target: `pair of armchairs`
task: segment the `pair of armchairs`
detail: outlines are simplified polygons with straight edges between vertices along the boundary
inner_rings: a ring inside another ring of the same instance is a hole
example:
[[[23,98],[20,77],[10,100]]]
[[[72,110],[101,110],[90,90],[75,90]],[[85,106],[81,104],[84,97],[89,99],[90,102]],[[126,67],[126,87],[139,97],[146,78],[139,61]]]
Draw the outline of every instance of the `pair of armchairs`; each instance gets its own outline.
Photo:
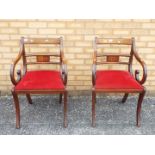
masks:
[[[17,57],[11,66],[10,74],[11,80],[13,84],[12,92],[16,113],[16,128],[20,128],[20,109],[18,97],[19,94],[25,94],[27,98],[29,104],[32,104],[31,94],[60,94],[60,103],[62,102],[62,98],[64,95],[64,127],[67,127],[67,91],[66,87],[67,83],[67,70],[66,63],[64,59],[63,44],[62,38],[49,38],[45,39],[37,38],[26,38],[22,37],[20,41],[20,51]],[[92,126],[95,127],[95,114],[96,94],[106,92],[110,93],[114,92],[125,93],[125,94],[121,102],[125,102],[127,98],[129,93],[139,93],[139,97],[137,107],[137,126],[140,126],[140,119],[141,107],[142,103],[146,90],[142,85],[145,81],[147,76],[145,63],[141,60],[137,53],[135,49],[135,42],[134,38],[130,39],[113,39],[95,38],[94,51],[93,65],[92,74],[92,81],[93,85],[92,90]],[[104,44],[131,45],[131,50],[129,54],[98,54],[98,45],[106,45]],[[51,44],[58,45],[59,49],[60,49],[58,54],[42,53],[34,53],[28,54],[25,49],[26,44]],[[97,65],[103,65],[105,64],[122,64],[128,66],[128,71],[114,70],[97,70]],[[60,66],[60,70],[28,70],[28,66],[36,65],[39,64],[54,64]],[[141,80],[139,78],[139,71],[137,70],[135,71],[135,75],[133,75],[132,68],[133,56],[139,62],[143,69],[143,76]],[[22,58],[22,69],[16,71],[16,67],[18,63]],[[120,61],[120,57],[125,57],[129,60],[126,62]],[[29,58],[34,58],[33,61],[29,61]],[[58,59],[54,61],[53,57]],[[103,59],[98,60],[102,57]]]

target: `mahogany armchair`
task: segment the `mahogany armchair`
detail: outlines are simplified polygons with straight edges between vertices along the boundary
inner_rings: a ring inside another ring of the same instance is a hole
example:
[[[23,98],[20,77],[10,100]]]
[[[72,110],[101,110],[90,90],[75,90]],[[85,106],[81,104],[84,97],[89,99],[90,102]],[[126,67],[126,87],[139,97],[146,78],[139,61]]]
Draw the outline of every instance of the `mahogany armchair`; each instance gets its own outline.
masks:
[[[96,116],[95,112],[96,96],[97,93],[124,93],[124,96],[122,100],[123,104],[127,99],[129,93],[139,93],[139,97],[137,105],[136,120],[136,124],[139,128],[140,124],[140,121],[141,107],[143,99],[145,95],[146,90],[144,86],[143,85],[146,80],[147,76],[147,72],[145,63],[144,62],[139,56],[135,48],[135,40],[134,38],[128,39],[113,39],[97,38],[96,36],[94,43],[94,56],[93,60],[92,77],[92,85],[93,83],[92,92],[92,126],[95,127],[95,122]],[[131,47],[131,51],[127,54],[121,54],[111,53],[99,54],[98,50],[99,50],[100,45],[105,46],[109,45],[112,46],[117,45],[121,46],[121,47],[126,45],[130,47]],[[128,70],[98,70],[97,67],[99,65],[108,65],[110,64],[127,65]],[[142,78],[143,79],[140,79],[139,74],[139,70],[135,70],[135,72],[133,75],[133,69],[132,67],[133,59],[134,57],[141,66],[143,71]],[[125,58],[126,60],[122,59],[120,58]]]
[[[19,94],[25,94],[29,103],[32,104],[31,95],[29,94],[60,94],[60,103],[62,102],[62,98],[64,94],[64,127],[67,127],[67,92],[66,88],[67,80],[67,72],[66,63],[64,60],[63,45],[63,41],[61,37],[59,38],[49,38],[45,39],[37,38],[26,38],[22,37],[20,41],[20,51],[17,57],[11,66],[10,73],[10,77],[13,84],[12,93],[14,101],[15,108],[16,114],[16,128],[20,128],[20,109],[18,97]],[[59,51],[56,55],[51,52],[46,53],[36,53],[34,52],[30,54],[26,50],[25,46],[27,45],[32,46],[32,44],[37,46],[42,45],[53,45],[57,46]],[[43,70],[31,70],[33,69],[28,70],[28,66],[37,65],[44,65],[42,64],[50,66],[54,64],[58,66],[60,66],[59,69],[55,70],[51,69]],[[16,67],[20,59],[21,61],[22,59],[22,69],[16,71]],[[34,59],[30,61],[30,58]]]

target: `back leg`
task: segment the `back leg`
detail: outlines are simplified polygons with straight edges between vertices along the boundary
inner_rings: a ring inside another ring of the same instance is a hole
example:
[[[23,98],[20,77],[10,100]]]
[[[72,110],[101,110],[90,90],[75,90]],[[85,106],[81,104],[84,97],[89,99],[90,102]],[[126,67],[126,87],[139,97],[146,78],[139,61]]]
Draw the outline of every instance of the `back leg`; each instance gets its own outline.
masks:
[[[14,101],[15,108],[16,114],[16,128],[20,128],[20,108],[19,103],[18,96],[13,90],[12,93]]]
[[[64,127],[66,128],[68,126],[67,113],[68,106],[67,105],[67,100],[68,94],[66,90],[64,93]]]
[[[26,94],[26,98],[27,98],[29,104],[32,104],[32,100],[30,94]]]
[[[125,103],[127,99],[129,94],[127,93],[126,92],[122,100],[122,103]]]
[[[96,95],[95,91],[92,91],[92,127],[93,127],[97,126],[95,125],[96,119],[95,105],[96,103]]]
[[[59,97],[59,102],[61,105],[62,101],[62,96],[64,95],[60,94]]]

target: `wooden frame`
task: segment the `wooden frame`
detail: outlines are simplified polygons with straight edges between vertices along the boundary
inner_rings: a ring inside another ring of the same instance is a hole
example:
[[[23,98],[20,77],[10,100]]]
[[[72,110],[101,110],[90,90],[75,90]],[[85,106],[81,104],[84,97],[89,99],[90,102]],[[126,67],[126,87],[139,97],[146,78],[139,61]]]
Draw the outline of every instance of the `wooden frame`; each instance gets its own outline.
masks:
[[[138,81],[138,83],[142,85],[145,83],[147,76],[147,72],[146,65],[142,59],[139,56],[136,50],[135,49],[135,40],[134,38],[128,39],[120,39],[112,38],[114,39],[97,38],[96,36],[94,43],[94,55],[93,59],[92,76],[92,85],[93,83],[92,92],[92,126],[95,127],[95,121],[96,115],[95,110],[96,98],[96,94],[99,93],[106,93],[104,92],[113,93],[124,93],[124,96],[122,100],[122,103],[124,103],[127,99],[129,93],[139,93],[139,97],[137,106],[136,119],[136,124],[139,128],[140,124],[140,121],[141,107],[143,99],[145,95],[146,91],[145,87],[142,88],[144,88],[143,91],[139,91],[132,89],[125,89],[127,90],[122,89],[115,91],[117,90],[105,89],[95,89],[96,73],[96,69],[97,65],[108,64],[119,64],[128,65],[128,72],[132,75],[133,75],[136,81]],[[100,54],[100,56],[97,52],[97,45],[101,45],[102,44],[106,44],[125,45],[129,45],[131,46],[131,50],[129,55],[127,54]],[[135,74],[133,74],[132,67],[133,57],[135,57],[135,58],[141,66],[143,70],[143,75],[141,80],[139,77],[139,70],[135,70]],[[106,57],[108,56],[112,58],[108,60],[103,62],[98,62],[98,57]],[[121,62],[119,61],[119,57],[127,57],[129,58],[129,62]]]
[[[18,94],[25,94],[29,103],[32,104],[32,102],[30,94],[60,94],[59,102],[60,102],[61,104],[63,95],[64,95],[64,127],[67,127],[67,91],[66,87],[67,81],[67,69],[66,62],[64,59],[63,46],[63,42],[62,37],[58,38],[26,38],[22,37],[20,41],[20,51],[18,55],[14,61],[11,65],[10,73],[10,77],[13,84],[12,93],[14,101],[16,113],[16,128],[20,128],[20,109],[18,97]],[[26,73],[27,71],[27,65],[34,65],[37,64],[55,64],[60,65],[60,69],[61,75],[65,88],[64,90],[21,90],[17,91],[16,92],[15,87]],[[40,54],[26,54],[25,49],[25,44],[55,44],[59,45],[60,51],[60,53],[58,54],[44,54],[46,53]],[[17,72],[15,72],[15,68],[18,63],[21,58],[23,61],[23,75],[21,70],[17,70]],[[34,63],[28,63],[27,61],[27,57],[36,57],[38,61]],[[59,57],[59,62],[50,62],[49,56]],[[15,78],[15,74],[17,74],[17,79]]]

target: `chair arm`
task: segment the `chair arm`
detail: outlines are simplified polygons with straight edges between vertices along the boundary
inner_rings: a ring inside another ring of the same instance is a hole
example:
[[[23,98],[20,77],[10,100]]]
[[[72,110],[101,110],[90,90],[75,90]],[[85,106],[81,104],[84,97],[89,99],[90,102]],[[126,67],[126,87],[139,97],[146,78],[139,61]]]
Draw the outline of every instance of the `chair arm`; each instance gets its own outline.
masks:
[[[95,85],[96,77],[96,55],[94,53],[93,60],[92,73],[92,81],[93,87]]]
[[[21,70],[19,70],[21,69],[17,70],[16,75],[17,73],[17,79],[15,79],[15,69],[17,64],[21,58],[23,53],[21,51],[11,65],[10,72],[10,76],[11,80],[14,85],[17,85],[18,83],[21,79]]]
[[[139,70],[135,70],[135,78],[140,84],[144,84],[147,78],[147,68],[145,62],[141,59],[136,51],[135,50],[133,54],[136,59],[142,67],[143,71],[143,75],[141,80],[140,81],[139,74],[140,73]]]
[[[61,65],[61,74],[63,81],[64,85],[68,84],[67,83],[68,72],[67,71],[67,62],[63,57]]]

